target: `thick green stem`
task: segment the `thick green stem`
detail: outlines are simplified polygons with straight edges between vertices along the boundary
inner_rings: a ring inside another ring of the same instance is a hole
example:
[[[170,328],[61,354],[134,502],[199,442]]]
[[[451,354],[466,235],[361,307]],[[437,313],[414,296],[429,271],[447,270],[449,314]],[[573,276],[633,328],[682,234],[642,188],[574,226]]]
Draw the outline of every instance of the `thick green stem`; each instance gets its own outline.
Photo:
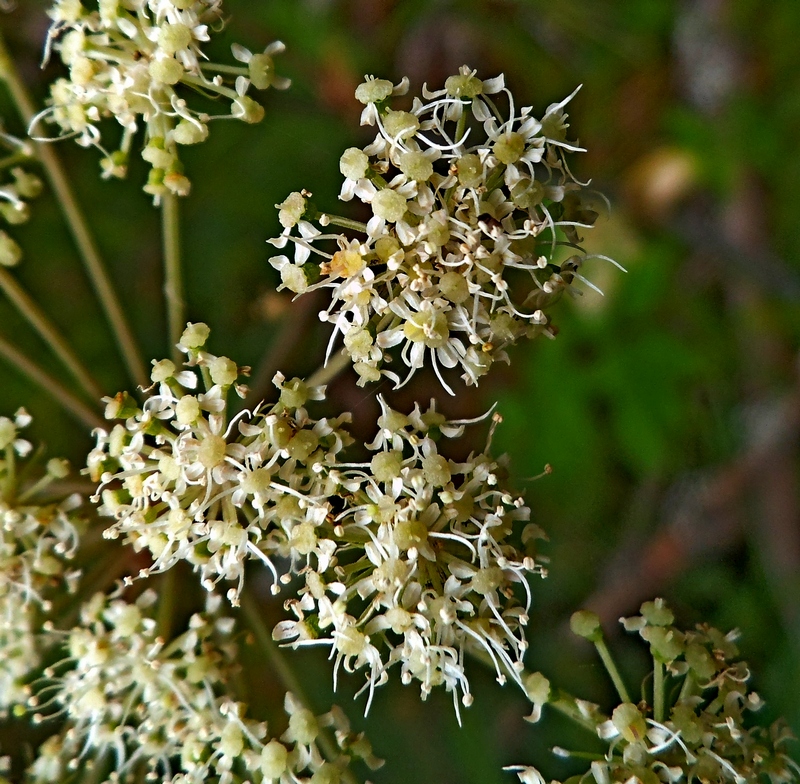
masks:
[[[37,142],[35,146],[37,156],[44,168],[46,175],[55,194],[83,261],[85,268],[110,325],[132,379],[141,386],[147,386],[148,379],[138,346],[128,325],[85,218],[79,207],[66,174],[51,145]],[[22,81],[6,48],[3,36],[0,31],[0,78],[6,82],[15,105],[28,128],[36,114],[34,105]]]
[[[181,355],[176,346],[180,339],[185,327],[185,315],[186,309],[184,297],[181,261],[180,220],[178,197],[172,193],[162,197],[162,224],[164,267],[164,291],[167,307],[170,345],[174,362],[180,363]]]
[[[600,639],[594,643],[599,655],[623,703],[630,703],[632,702],[619,672],[608,649],[604,640]]]
[[[177,566],[174,566],[161,575],[158,590],[158,605],[156,619],[158,635],[165,640],[171,640],[172,626],[174,614],[177,584]]]
[[[0,266],[0,286],[17,309],[39,334],[68,369],[91,399],[99,400],[102,395],[102,391],[54,325],[8,271]]]
[[[0,337],[0,355],[37,385],[49,394],[61,406],[84,425],[91,429],[105,426],[104,420],[77,398],[55,379],[40,368],[27,357],[4,339]]]
[[[656,722],[663,723],[664,719],[665,698],[664,667],[663,663],[654,658],[653,705],[653,717]]]

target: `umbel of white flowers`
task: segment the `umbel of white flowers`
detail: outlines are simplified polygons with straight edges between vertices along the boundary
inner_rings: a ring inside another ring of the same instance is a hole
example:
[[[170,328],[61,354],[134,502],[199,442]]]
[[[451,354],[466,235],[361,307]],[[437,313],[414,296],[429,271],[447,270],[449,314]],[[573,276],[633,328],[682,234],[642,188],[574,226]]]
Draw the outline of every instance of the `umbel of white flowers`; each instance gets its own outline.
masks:
[[[420,681],[423,697],[440,684],[468,705],[471,701],[464,656],[472,648],[494,662],[500,682],[509,677],[519,680],[526,643],[524,633],[531,596],[526,576],[544,571],[534,543],[545,534],[531,523],[521,532],[522,552],[511,542],[518,541],[515,523],[530,517],[522,500],[504,488],[505,467],[483,451],[457,463],[440,454],[438,440],[460,436],[467,422],[449,422],[433,407],[403,415],[384,404],[370,462],[347,462],[343,452],[354,441],[343,427],[350,415],[314,420],[305,405],[324,396],[324,389],[276,375],[280,398],[273,406],[263,404],[227,419],[226,401],[229,391],[245,392],[236,382],[241,370],[232,360],[207,353],[208,326],[190,323],[178,345],[188,356],[186,371],[165,360],[153,364],[154,385],[141,408],[125,393],[108,400],[107,416],[123,420],[108,431],[96,430],[97,445],[89,457],[89,473],[99,484],[100,513],[116,518],[105,534],[113,538],[122,535],[138,550],[148,550],[154,560],[143,576],[188,560],[209,590],[222,580],[235,581],[227,596],[238,604],[248,560],[262,561],[274,575],[273,591],[299,573],[305,579],[298,596],[285,603],[296,619],[278,624],[274,636],[295,646],[328,645],[337,668],[365,669],[370,697],[375,686],[386,681],[389,668],[398,665],[403,682]],[[201,379],[206,391],[196,391]]]
[[[232,640],[234,620],[219,614],[220,598],[210,594],[207,611],[191,616],[187,630],[168,642],[159,636],[153,615],[156,595],[146,590],[134,603],[98,593],[83,605],[79,624],[63,635],[63,658],[33,684],[34,695],[26,703],[38,722],[59,714],[65,725],[42,744],[25,780],[37,784],[63,782],[75,771],[93,771],[111,781],[158,780],[175,784],[200,784],[212,780],[225,784],[237,781],[294,783],[309,780],[319,784],[337,784],[352,757],[361,758],[373,769],[381,764],[364,737],[351,732],[344,714],[338,709],[317,717],[289,693],[284,705],[289,716],[288,728],[280,738],[269,738],[266,724],[247,717],[246,706],[225,696],[226,685],[235,667],[237,649]],[[336,756],[326,761],[318,747],[318,738],[325,725],[335,728]]]
[[[59,78],[51,87],[49,105],[33,122],[31,132],[39,135],[40,119],[57,124],[61,137],[74,137],[80,145],[97,147],[103,154],[102,166],[104,177],[125,177],[134,135],[143,126],[145,139],[142,157],[153,166],[144,190],[157,200],[166,193],[187,195],[191,186],[179,159],[179,146],[199,143],[207,137],[210,119],[232,118],[255,124],[265,116],[263,107],[247,95],[249,87],[286,89],[290,81],[276,75],[272,56],[285,50],[281,41],[270,44],[263,53],[254,54],[237,44],[231,48],[241,67],[210,63],[201,48],[222,25],[221,0],[97,0],[93,3],[76,0],[56,0],[50,14],[52,21],[45,56],[54,48],[69,71],[69,78]],[[226,102],[230,110],[215,114],[191,107],[186,97],[201,93]],[[116,150],[110,153],[101,133],[102,119],[114,117],[123,130]]]
[[[47,644],[48,630],[44,621],[54,598],[75,591],[80,574],[68,565],[77,550],[82,522],[77,513],[81,498],[72,493],[59,501],[42,502],[43,496],[49,495],[52,483],[65,477],[69,471],[68,462],[58,459],[49,460],[42,471],[31,455],[33,446],[18,432],[30,424],[31,416],[21,408],[13,419],[0,416],[0,717],[12,706],[25,698],[25,684],[28,677],[40,664],[42,653]]]
[[[293,259],[279,255],[270,261],[280,273],[283,287],[299,294],[322,287],[331,289],[331,304],[319,317],[334,324],[331,345],[340,332],[362,384],[386,376],[401,386],[429,359],[445,387],[439,368],[460,367],[467,384],[476,384],[495,360],[508,360],[504,348],[525,336],[556,335],[546,311],[576,279],[596,288],[577,271],[589,257],[581,250],[579,232],[594,225],[598,197],[572,176],[566,154],[583,150],[568,138],[565,106],[575,93],[535,118],[530,107],[518,108],[502,77],[482,81],[466,66],[437,92],[423,88],[424,101],[415,97],[409,111],[392,109],[391,99],[408,91],[407,79],[396,85],[371,77],[357,88],[356,97],[365,107],[360,122],[377,127],[377,136],[367,147],[346,149],[339,162],[344,179],[340,199],[347,201],[356,198],[367,205],[373,217],[363,226],[315,210],[307,192],[291,194],[278,208],[283,234],[270,242],[280,248],[294,244]],[[400,357],[407,370],[391,367],[390,348],[402,346]],[[336,223],[350,228],[348,234],[323,233],[322,228]],[[504,113],[494,95],[506,97]]]
[[[735,631],[726,634],[704,623],[686,632],[674,626],[674,615],[662,598],[642,604],[639,617],[620,619],[627,631],[638,633],[649,646],[653,662],[652,678],[644,683],[641,702],[633,703],[605,645],[598,615],[588,611],[578,611],[570,619],[573,632],[595,643],[611,673],[622,700],[607,716],[597,704],[566,697],[563,692],[543,688],[542,702],[556,701],[561,709],[576,716],[608,746],[604,754],[575,754],[558,747],[552,749],[557,756],[593,759],[587,772],[570,780],[600,784],[690,784],[694,781],[745,784],[767,781],[771,784],[791,784],[797,781],[800,768],[784,750],[793,735],[781,720],[768,727],[759,725],[755,713],[763,707],[763,700],[747,686],[751,676],[749,665],[739,659]],[[545,784],[543,777],[533,766],[512,766],[523,784]]]

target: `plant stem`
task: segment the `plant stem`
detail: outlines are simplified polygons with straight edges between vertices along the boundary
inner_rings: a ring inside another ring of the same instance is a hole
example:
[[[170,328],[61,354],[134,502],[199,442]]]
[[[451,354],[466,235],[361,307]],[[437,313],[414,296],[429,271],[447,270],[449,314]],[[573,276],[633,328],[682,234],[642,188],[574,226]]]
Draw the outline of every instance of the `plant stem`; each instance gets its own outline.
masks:
[[[177,346],[185,326],[185,304],[183,288],[181,261],[180,220],[178,197],[170,193],[162,197],[162,224],[164,267],[164,291],[167,308],[170,344],[173,360],[180,363],[181,356]]]
[[[83,261],[85,268],[111,327],[131,377],[139,386],[147,386],[148,379],[138,346],[128,325],[85,218],[78,205],[63,167],[51,146],[36,141],[35,150],[58,201]],[[0,31],[0,76],[6,83],[14,103],[28,128],[36,114],[34,105],[16,69]]]
[[[694,687],[694,679],[690,671],[685,676],[684,682],[679,693],[678,702],[681,702],[689,698],[692,694]]]
[[[50,394],[55,401],[83,424],[91,429],[105,426],[104,420],[70,392],[54,378],[44,371],[4,339],[0,337],[0,355],[42,389]]]
[[[600,639],[594,643],[599,655],[623,703],[632,703],[624,683],[604,640]]]
[[[4,268],[0,266],[0,286],[21,314],[39,334],[68,369],[86,392],[92,399],[99,400],[102,395],[100,388],[56,328],[10,273]]]
[[[304,707],[310,710],[310,703],[301,684],[278,645],[274,641],[263,621],[256,602],[246,593],[242,593],[241,598],[241,609],[250,628],[267,657],[275,672],[285,687],[289,691],[302,703]],[[327,732],[321,731],[318,740],[320,748],[331,762],[339,756],[339,751]],[[342,779],[349,784],[355,784],[355,776],[348,770],[344,770]]]
[[[366,233],[367,229],[367,225],[361,222],[340,216],[332,215],[328,213],[323,213],[319,215],[319,220],[324,223],[324,220],[327,219],[328,224],[355,231]]]
[[[201,63],[200,66],[201,70],[236,75],[242,75],[247,76],[249,73],[249,69],[245,67],[213,63]]]
[[[467,117],[468,111],[471,105],[471,101],[470,104],[462,106],[462,111],[460,116],[457,121],[455,137],[453,141],[456,143],[460,142],[466,130]]]
[[[328,383],[350,364],[351,360],[349,354],[342,348],[339,353],[331,359],[323,366],[316,370],[305,382],[311,386],[323,385]]]
[[[664,685],[664,666],[662,662],[654,658],[653,703],[653,716],[655,721],[662,724],[664,720]]]
[[[259,644],[263,649],[284,686],[290,691],[302,702],[307,706],[308,700],[302,686],[263,622],[258,606],[255,602],[246,592],[241,595],[241,609]]]
[[[170,638],[172,629],[172,623],[175,607],[175,596],[177,585],[177,566],[174,566],[162,574],[158,589],[159,601],[156,618],[157,630],[158,635],[167,642]]]
[[[589,731],[596,737],[597,731],[595,723],[586,717],[582,715],[572,700],[559,697],[558,699],[549,701],[547,704],[583,728]]]

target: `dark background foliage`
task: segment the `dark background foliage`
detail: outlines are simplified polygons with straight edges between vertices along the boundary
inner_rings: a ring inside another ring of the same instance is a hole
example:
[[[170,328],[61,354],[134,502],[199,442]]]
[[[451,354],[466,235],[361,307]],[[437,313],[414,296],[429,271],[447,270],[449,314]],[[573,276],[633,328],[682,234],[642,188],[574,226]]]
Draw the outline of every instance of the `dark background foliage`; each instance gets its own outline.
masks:
[[[212,349],[253,366],[257,387],[279,367],[287,374],[306,374],[318,365],[326,335],[314,318],[320,300],[291,302],[278,293],[265,240],[279,232],[274,204],[303,187],[335,211],[341,150],[366,141],[353,91],[365,73],[437,86],[466,62],[485,78],[503,71],[518,100],[540,112],[583,83],[570,108],[572,132],[590,151],[575,162],[576,172],[608,195],[613,209],[587,238],[587,247],[620,260],[627,274],[595,261],[585,273],[606,292],[562,303],[558,339],[522,346],[485,383],[448,401],[426,378],[396,402],[437,395],[447,413],[476,415],[497,399],[504,418],[494,448],[510,453],[516,484],[526,489],[535,520],[550,534],[551,577],[535,587],[529,664],[572,691],[601,702],[612,695],[588,647],[571,639],[565,625],[573,609],[589,606],[601,615],[632,685],[645,676],[642,650],[618,636],[616,620],[655,595],[665,595],[686,627],[701,621],[742,631],[741,647],[772,717],[783,714],[800,729],[800,496],[798,492],[800,237],[797,226],[800,179],[800,69],[796,52],[800,5],[792,0],[640,0],[628,4],[605,0],[268,0],[226,0],[229,28],[216,48],[221,59],[233,40],[257,51],[277,37],[289,46],[277,69],[294,80],[290,92],[266,94],[267,119],[257,127],[233,123],[212,125],[209,141],[184,156],[194,189],[184,205],[184,248],[190,318],[212,325]],[[375,751],[389,761],[374,781],[509,782],[503,764],[536,763],[549,777],[569,773],[546,749],[554,743],[584,747],[587,741],[552,715],[534,728],[521,721],[526,703],[509,688],[502,689],[473,664],[476,701],[459,730],[444,694],[420,706],[415,689],[393,685],[380,690],[369,723]],[[134,161],[127,182],[101,182],[95,153],[60,144],[147,356],[166,355],[158,215],[140,189],[146,167]],[[54,202],[42,196],[30,223],[13,231],[27,254],[18,276],[61,325],[110,393],[128,384]],[[91,440],[43,395],[5,366],[0,369],[3,414],[24,403],[36,416],[36,436],[79,463]],[[0,23],[38,99],[59,69],[37,67],[47,25],[44,3],[23,0]],[[346,375],[331,387],[338,408],[351,408],[366,435],[375,419],[375,389],[359,390]],[[281,691],[256,651],[249,651],[247,695],[265,716]],[[291,654],[321,711],[330,703],[329,669],[316,654]],[[56,372],[57,367],[4,301],[0,303],[0,331]],[[337,698],[362,725],[363,700],[350,702],[360,678],[349,678]],[[2,111],[8,130],[22,131],[3,94]],[[548,462],[553,474],[532,482]]]

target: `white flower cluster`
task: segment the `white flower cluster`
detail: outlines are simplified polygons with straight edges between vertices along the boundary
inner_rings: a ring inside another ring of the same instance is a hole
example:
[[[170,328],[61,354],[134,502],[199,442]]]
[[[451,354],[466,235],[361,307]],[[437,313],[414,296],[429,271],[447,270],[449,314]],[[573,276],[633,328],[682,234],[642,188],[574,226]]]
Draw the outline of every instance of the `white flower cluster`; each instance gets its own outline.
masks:
[[[10,225],[16,225],[26,222],[30,216],[30,209],[26,201],[37,197],[41,193],[43,185],[39,177],[31,173],[16,163],[23,163],[33,157],[33,151],[29,143],[19,140],[7,133],[0,126],[0,145],[9,149],[9,154],[0,160],[0,170],[2,177],[0,184],[0,218]],[[17,242],[3,230],[0,230],[0,265],[9,267],[18,264],[23,255]]]
[[[0,663],[0,713],[25,699],[24,683],[31,672],[39,665],[43,630],[42,615],[51,610],[51,597],[66,590],[73,591],[79,574],[68,569],[68,562],[74,555],[78,544],[80,523],[74,513],[81,500],[74,494],[59,502],[40,503],[47,487],[55,480],[64,478],[69,471],[65,461],[55,459],[48,461],[43,475],[37,480],[31,480],[29,470],[33,465],[18,466],[18,457],[26,458],[33,448],[29,441],[19,437],[18,430],[30,423],[31,417],[21,408],[13,420],[0,416]],[[18,479],[28,473],[28,480],[22,485]]]
[[[142,156],[152,167],[145,190],[157,200],[167,192],[185,196],[191,187],[179,159],[179,146],[200,143],[208,136],[208,121],[225,116],[255,124],[265,116],[263,107],[247,95],[251,83],[257,89],[288,87],[288,81],[276,75],[272,56],[285,49],[279,41],[269,45],[263,53],[254,54],[235,44],[232,53],[242,67],[209,63],[201,48],[210,38],[210,32],[222,25],[221,0],[95,0],[93,9],[80,0],[57,0],[49,14],[53,20],[48,39],[48,50],[53,47],[69,70],[69,78],[60,78],[52,85],[50,105],[32,124],[43,118],[58,125],[61,137],[75,137],[82,146],[95,146],[103,152],[102,166],[105,177],[125,177],[133,137],[141,125],[146,132]],[[182,93],[202,93],[229,103],[230,110],[214,116],[190,107]],[[114,116],[123,129],[118,149],[110,154],[101,141],[100,121]]]
[[[435,370],[460,366],[466,383],[474,385],[496,360],[508,360],[504,348],[523,337],[556,334],[545,311],[576,278],[591,286],[577,271],[587,258],[580,246],[579,230],[591,227],[597,216],[587,189],[571,174],[565,154],[582,150],[567,138],[567,117],[563,108],[573,96],[550,106],[538,120],[527,106],[518,110],[502,76],[481,82],[466,66],[437,91],[422,90],[425,101],[415,98],[410,111],[391,109],[390,98],[407,92],[407,80],[395,86],[386,80],[370,78],[357,89],[356,98],[365,105],[361,124],[377,125],[378,134],[368,147],[347,149],[339,161],[344,180],[340,199],[359,198],[373,213],[360,236],[326,234],[310,223],[354,225],[315,211],[305,193],[293,193],[279,206],[284,233],[272,243],[279,248],[294,243],[294,259],[279,255],[270,262],[280,271],[282,286],[299,294],[322,286],[332,290],[332,305],[319,316],[335,325],[331,343],[339,332],[363,384],[386,376],[401,385],[429,358]],[[389,349],[400,345],[405,378],[389,367]],[[508,109],[502,113],[493,95],[505,93]],[[312,251],[324,259],[321,263],[310,259]]]
[[[137,550],[149,550],[155,562],[140,575],[166,570],[182,559],[192,564],[209,590],[221,579],[238,581],[227,597],[236,604],[244,579],[245,561],[255,558],[265,563],[279,579],[271,555],[288,556],[303,563],[313,552],[325,569],[335,547],[332,542],[318,539],[316,532],[331,511],[327,498],[336,491],[327,471],[343,448],[353,440],[340,427],[350,416],[317,420],[310,419],[304,405],[323,396],[323,388],[309,387],[297,379],[287,382],[279,373],[274,380],[281,393],[278,404],[243,411],[229,421],[225,403],[232,388],[243,396],[245,390],[235,382],[243,371],[232,360],[207,353],[203,348],[210,332],[205,324],[189,324],[179,346],[188,356],[189,369],[179,372],[169,359],[155,363],[152,373],[153,387],[142,409],[124,393],[109,401],[106,416],[125,420],[108,431],[96,430],[97,446],[89,455],[89,473],[99,483],[100,512],[117,518],[105,535],[111,539],[124,534]],[[207,390],[197,392],[199,376]]]
[[[494,664],[501,684],[509,676],[519,682],[527,643],[524,634],[531,598],[527,575],[545,573],[535,554],[535,540],[544,536],[539,526],[528,524],[520,535],[528,555],[521,555],[513,544],[515,522],[529,519],[529,509],[503,487],[506,470],[485,453],[472,454],[463,462],[450,461],[438,451],[437,439],[460,436],[465,422],[449,422],[432,407],[423,413],[418,406],[407,416],[389,408],[383,401],[377,437],[370,446],[377,451],[370,463],[341,466],[342,509],[335,518],[332,537],[336,542],[336,560],[329,571],[307,567],[300,599],[287,601],[297,620],[279,623],[273,637],[297,646],[329,644],[336,672],[342,664],[347,671],[367,669],[368,709],[375,686],[387,681],[387,669],[398,664],[403,684],[419,680],[423,699],[438,685],[452,692],[457,715],[459,692],[466,707],[473,701],[465,669],[465,654],[473,650]]]
[[[766,780],[773,784],[791,784],[800,778],[800,768],[783,749],[793,736],[783,721],[776,722],[769,727],[760,726],[753,714],[765,704],[757,694],[747,688],[751,673],[747,663],[738,659],[735,631],[727,634],[704,624],[685,632],[673,626],[674,615],[661,598],[641,605],[640,616],[621,620],[627,630],[638,632],[649,645],[654,665],[654,681],[643,688],[643,693],[652,688],[653,706],[644,697],[638,705],[626,700],[616,706],[607,718],[595,704],[573,699],[571,709],[585,721],[609,747],[604,755],[588,754],[583,758],[595,757],[589,769],[580,779],[598,784],[626,784],[633,781],[649,784],[691,784],[695,782],[717,782],[721,784],[748,784]],[[571,624],[574,632],[595,642],[602,639],[599,618],[588,610],[574,613]],[[544,780],[534,767],[513,766],[523,784],[544,784]],[[553,750],[563,756],[580,756],[560,749]],[[563,694],[553,696],[566,704]]]
[[[308,399],[321,399],[323,390],[276,376],[281,398],[271,409],[262,405],[228,420],[225,402],[241,371],[231,360],[204,351],[209,332],[204,324],[192,324],[185,330],[180,346],[188,355],[189,370],[178,372],[171,361],[156,362],[153,371],[154,388],[141,409],[124,393],[109,401],[108,415],[125,420],[108,431],[97,431],[97,446],[89,456],[89,472],[99,484],[100,512],[117,518],[105,536],[125,535],[137,550],[149,550],[154,562],[139,575],[166,570],[182,559],[193,565],[210,591],[221,579],[237,581],[226,595],[236,605],[242,588],[246,561],[263,561],[273,573],[275,592],[296,573],[305,576],[299,597],[286,602],[297,620],[280,623],[274,636],[293,645],[330,645],[337,666],[352,671],[366,666],[369,692],[387,679],[387,669],[398,663],[404,683],[419,680],[425,697],[438,684],[471,703],[469,684],[464,672],[464,653],[473,648],[495,664],[499,681],[520,677],[530,596],[527,575],[544,573],[541,562],[535,558],[535,540],[544,535],[535,524],[520,533],[525,556],[513,544],[515,522],[529,519],[527,506],[503,487],[506,469],[483,452],[457,463],[438,453],[437,438],[461,436],[466,422],[449,422],[433,407],[405,415],[384,406],[370,463],[346,462],[342,451],[354,441],[342,427],[350,415],[313,421],[304,407]],[[197,394],[198,370],[207,391]]]
[[[28,705],[41,721],[55,711],[66,720],[63,730],[43,743],[27,774],[33,784],[63,782],[72,771],[97,768],[98,780],[123,781],[157,780],[174,784],[200,784],[211,780],[224,784],[236,781],[337,784],[350,759],[343,753],[326,762],[316,743],[322,725],[335,725],[341,748],[354,755],[361,750],[368,763],[376,762],[366,741],[334,723],[342,713],[338,710],[317,718],[288,694],[285,702],[290,725],[280,739],[269,739],[266,724],[247,719],[244,705],[222,696],[236,651],[229,638],[234,626],[231,618],[213,617],[220,598],[212,595],[208,612],[193,615],[185,632],[169,642],[160,638],[150,611],[155,598],[154,592],[145,591],[134,604],[97,594],[82,607],[81,624],[70,631],[65,641],[66,657],[46,671]]]

